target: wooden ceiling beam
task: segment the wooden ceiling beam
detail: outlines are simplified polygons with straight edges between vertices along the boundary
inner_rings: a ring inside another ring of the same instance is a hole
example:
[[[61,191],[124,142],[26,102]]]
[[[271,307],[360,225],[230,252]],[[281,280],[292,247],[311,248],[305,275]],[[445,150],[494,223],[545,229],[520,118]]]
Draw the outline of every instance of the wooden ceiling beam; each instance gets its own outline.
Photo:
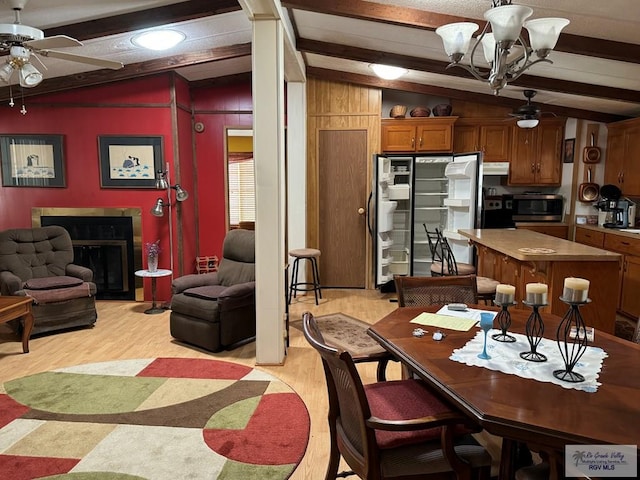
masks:
[[[486,22],[476,19],[440,14],[423,10],[358,0],[351,0],[347,2],[338,0],[282,0],[283,6],[290,9],[297,9],[325,14],[421,29],[433,31],[440,26],[448,23],[470,21],[480,25],[481,30]],[[562,33],[556,46],[555,51],[633,63],[640,63],[640,45]]]
[[[251,56],[251,43],[215,48],[187,54],[177,55],[126,65],[123,69],[115,70],[104,69],[47,79],[32,89],[23,89],[25,97],[52,93],[101,84],[131,79],[175,70],[184,67],[247,56]],[[0,101],[7,101],[10,97],[9,87],[0,88]]]
[[[407,68],[407,69],[437,74],[473,79],[471,74],[460,68],[446,69],[447,63],[440,61],[385,52],[338,44],[299,38],[297,42],[297,49],[303,52],[370,63],[379,63]],[[640,93],[630,90],[589,84],[529,75],[523,75],[509,84],[539,90],[544,90],[568,94],[581,95],[619,101],[640,102]]]
[[[45,36],[64,35],[70,36],[81,41],[148,28],[205,17],[228,12],[242,10],[237,0],[190,0],[156,8],[107,17],[50,28],[44,30]]]
[[[364,85],[380,88],[448,98],[471,102],[502,106],[514,109],[522,105],[524,101],[510,98],[446,88],[397,80],[390,81],[381,79],[375,76],[370,76],[334,70],[311,67],[307,67],[307,75],[327,80]],[[578,109],[538,103],[540,105],[544,105],[543,110],[564,117],[570,117],[607,123],[623,120],[627,117],[610,114]]]

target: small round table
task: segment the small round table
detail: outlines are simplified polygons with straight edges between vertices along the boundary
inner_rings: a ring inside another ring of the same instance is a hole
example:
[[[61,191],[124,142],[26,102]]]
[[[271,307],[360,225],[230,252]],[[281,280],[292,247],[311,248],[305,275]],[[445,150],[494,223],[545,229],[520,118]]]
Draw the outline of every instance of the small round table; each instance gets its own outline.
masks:
[[[145,314],[157,314],[162,313],[166,310],[156,305],[156,279],[159,277],[163,277],[172,275],[172,270],[166,269],[159,269],[153,272],[146,270],[137,270],[135,273],[136,276],[143,277],[150,277],[152,282],[152,304],[151,308],[144,311]]]

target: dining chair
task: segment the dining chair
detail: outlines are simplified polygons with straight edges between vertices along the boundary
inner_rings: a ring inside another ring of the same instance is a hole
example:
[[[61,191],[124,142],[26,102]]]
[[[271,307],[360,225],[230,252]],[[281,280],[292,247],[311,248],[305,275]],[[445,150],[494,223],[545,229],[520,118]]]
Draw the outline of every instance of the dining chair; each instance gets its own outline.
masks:
[[[303,329],[305,338],[320,355],[325,374],[329,403],[328,416],[330,435],[330,456],[325,478],[333,479],[354,474],[363,479],[378,480],[394,478],[411,479],[489,479],[491,458],[484,448],[477,444],[470,434],[479,430],[470,420],[431,392],[421,380],[397,380],[364,385],[349,353],[326,345],[312,313],[306,311],[303,315]],[[337,473],[341,456],[353,471]]]
[[[472,275],[443,276],[429,277],[398,276],[394,277],[399,307],[438,305],[453,303],[478,304],[478,298],[476,276]]]
[[[432,260],[431,272],[432,276],[450,276],[476,274],[476,267],[470,264],[457,262],[452,249],[447,239],[437,227],[434,232],[429,232],[425,224],[423,224],[429,241],[430,249],[433,240],[428,237],[435,235],[435,255],[432,251]],[[495,297],[496,288],[499,283],[497,280],[487,277],[481,276],[477,276],[476,281],[477,285],[478,299],[482,300],[485,304],[490,304]]]

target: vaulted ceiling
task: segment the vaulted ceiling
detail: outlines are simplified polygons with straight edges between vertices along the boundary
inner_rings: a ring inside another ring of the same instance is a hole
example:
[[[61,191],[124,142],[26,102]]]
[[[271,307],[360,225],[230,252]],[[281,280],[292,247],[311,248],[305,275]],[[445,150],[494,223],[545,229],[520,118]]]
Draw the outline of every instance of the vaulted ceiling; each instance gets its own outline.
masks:
[[[640,115],[640,2],[625,0],[598,2],[543,0],[515,1],[534,8],[534,17],[558,16],[571,19],[550,57],[554,64],[538,64],[504,89],[496,98],[486,84],[472,78],[466,71],[456,68],[446,69],[448,61],[434,28],[455,21],[473,21],[483,26],[483,13],[492,5],[490,0],[404,0],[374,1],[352,0],[260,0],[275,5],[295,39],[295,47],[302,55],[307,75],[385,88],[516,108],[524,103],[522,89],[538,90],[534,102],[559,115],[607,122]],[[238,76],[250,77],[252,29],[246,5],[259,0],[197,0],[176,2],[157,0],[106,1],[96,0],[29,0],[21,14],[21,23],[42,29],[46,36],[67,35],[83,42],[84,46],[62,49],[73,53],[119,61],[126,65],[122,70],[105,70],[85,64],[50,58],[43,58],[45,80],[35,88],[25,90],[26,95],[47,93],[174,70],[196,86],[237,80]],[[187,40],[174,49],[163,52],[148,51],[135,46],[130,41],[135,32],[166,25],[187,34]],[[386,81],[375,77],[369,67],[372,62],[406,67],[410,72],[400,80]],[[0,23],[13,24],[14,17],[9,0],[0,1]],[[9,99],[9,88],[0,88],[0,102]]]

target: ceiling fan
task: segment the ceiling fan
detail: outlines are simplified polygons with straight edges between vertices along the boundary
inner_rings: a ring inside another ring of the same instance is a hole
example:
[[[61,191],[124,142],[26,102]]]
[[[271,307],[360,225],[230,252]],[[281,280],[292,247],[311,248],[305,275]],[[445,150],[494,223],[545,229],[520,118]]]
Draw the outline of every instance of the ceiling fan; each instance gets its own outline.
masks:
[[[9,55],[5,64],[0,67],[0,79],[8,84],[14,71],[18,71],[20,86],[29,88],[38,85],[44,77],[30,61],[34,57],[46,70],[46,67],[37,55],[82,63],[116,70],[124,67],[122,63],[99,58],[84,56],[50,49],[80,46],[84,45],[79,41],[66,35],[58,35],[50,37],[44,37],[44,31],[20,23],[20,13],[29,0],[8,0],[15,13],[15,22],[11,24],[0,24],[0,48],[7,50]]]
[[[523,90],[523,94],[527,99],[527,103],[517,108],[514,112],[509,114],[512,117],[518,118],[517,125],[521,128],[533,128],[537,126],[542,115],[546,113],[541,111],[540,107],[531,103],[531,99],[538,93],[534,90],[525,89],[527,90]],[[549,113],[553,115],[550,111]]]

